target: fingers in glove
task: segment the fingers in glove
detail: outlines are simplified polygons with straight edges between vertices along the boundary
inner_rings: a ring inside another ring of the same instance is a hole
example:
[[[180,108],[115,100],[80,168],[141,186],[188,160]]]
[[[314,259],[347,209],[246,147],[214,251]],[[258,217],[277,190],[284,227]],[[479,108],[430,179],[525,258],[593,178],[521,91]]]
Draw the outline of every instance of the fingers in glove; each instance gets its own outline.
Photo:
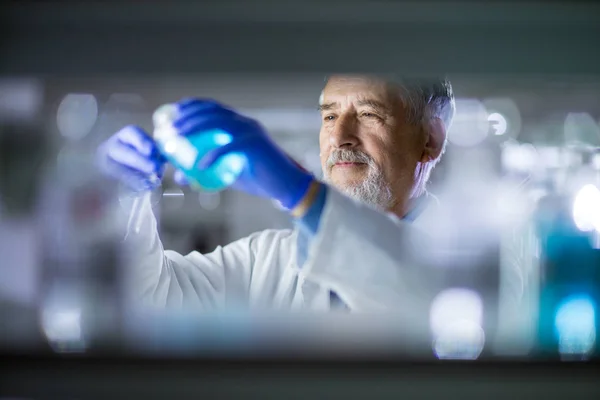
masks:
[[[190,97],[192,98],[187,98],[183,99],[175,104],[179,113],[181,114],[191,109],[202,109],[207,110],[209,109],[223,107],[220,103],[212,99],[208,99],[196,98]]]
[[[117,143],[108,148],[106,154],[108,158],[124,166],[132,169],[146,175],[150,175],[158,172],[162,166],[154,160],[150,159],[128,145],[120,143]]]
[[[105,170],[109,176],[116,178],[132,190],[137,192],[147,190],[152,190],[160,185],[160,180],[158,176],[153,174],[149,175],[140,172],[110,159],[105,162]]]
[[[145,156],[150,157],[154,152],[156,147],[151,137],[140,128],[136,126],[131,125],[125,127],[118,132],[117,132],[116,136],[120,142],[129,145],[139,153]]]
[[[178,130],[179,134],[185,136],[206,130],[211,128],[207,128],[207,126],[212,125],[212,129],[216,127],[213,121],[221,121],[234,120],[238,115],[234,112],[230,110],[220,108],[206,112],[195,110],[191,112],[184,114],[173,122],[173,126]]]
[[[247,140],[240,139],[210,151],[205,156],[201,158],[197,165],[198,169],[206,169],[211,167],[222,157],[235,154],[239,155],[239,162],[244,162],[245,158],[243,154],[243,150],[247,147]]]

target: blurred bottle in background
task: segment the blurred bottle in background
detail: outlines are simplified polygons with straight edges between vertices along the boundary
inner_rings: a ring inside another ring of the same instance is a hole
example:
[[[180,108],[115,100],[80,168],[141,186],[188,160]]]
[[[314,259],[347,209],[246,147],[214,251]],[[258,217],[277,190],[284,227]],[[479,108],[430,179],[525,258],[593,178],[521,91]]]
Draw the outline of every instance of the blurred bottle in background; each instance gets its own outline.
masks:
[[[72,151],[63,151],[59,163],[47,173],[41,193],[39,210],[40,224],[41,270],[38,295],[40,323],[47,340],[55,351],[83,351],[112,344],[119,334],[121,325],[122,295],[121,287],[123,270],[121,242],[124,230],[119,207],[116,183],[102,178],[93,163],[93,156],[75,147]]]
[[[37,279],[39,271],[35,209],[42,175],[48,155],[51,151],[52,143],[42,122],[43,84],[39,80],[20,78],[1,78],[0,83],[0,335],[0,346],[13,351],[28,351],[41,342],[35,310]]]
[[[564,169],[569,169],[565,180],[540,201],[536,217],[536,223],[541,245],[540,301],[538,323],[538,345],[536,350],[539,356],[572,361],[585,361],[597,355],[599,327],[598,320],[598,305],[600,301],[600,250],[597,245],[600,225],[596,226],[600,209],[600,183],[597,174],[581,173],[594,170],[597,154],[581,147],[564,150],[581,156],[569,158],[583,160],[574,169],[572,165],[565,165]],[[578,177],[584,176],[586,180],[582,181]]]

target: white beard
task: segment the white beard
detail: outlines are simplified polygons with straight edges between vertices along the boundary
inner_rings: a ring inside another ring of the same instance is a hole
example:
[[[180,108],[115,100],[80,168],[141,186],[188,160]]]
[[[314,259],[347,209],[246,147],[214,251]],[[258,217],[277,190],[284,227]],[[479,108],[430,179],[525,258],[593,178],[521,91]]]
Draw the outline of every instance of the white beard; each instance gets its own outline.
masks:
[[[328,167],[323,173],[325,182],[331,184],[343,193],[354,199],[381,210],[388,210],[393,204],[393,197],[391,189],[385,180],[383,174],[376,164],[370,159],[368,165],[369,169],[368,174],[366,179],[358,184],[350,185],[336,185],[332,180]]]

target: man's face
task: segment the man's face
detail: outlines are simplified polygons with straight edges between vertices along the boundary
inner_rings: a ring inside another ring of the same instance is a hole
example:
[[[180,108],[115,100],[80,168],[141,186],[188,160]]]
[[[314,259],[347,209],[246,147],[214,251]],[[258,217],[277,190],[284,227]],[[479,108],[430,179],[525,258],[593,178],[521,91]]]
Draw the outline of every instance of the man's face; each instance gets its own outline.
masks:
[[[320,101],[322,124],[320,132],[320,157],[325,180],[340,190],[357,199],[383,209],[390,209],[400,202],[406,201],[411,195],[415,181],[415,169],[422,158],[426,139],[420,132],[421,127],[408,124],[405,108],[400,100],[398,92],[384,82],[366,77],[332,77],[324,88]]]

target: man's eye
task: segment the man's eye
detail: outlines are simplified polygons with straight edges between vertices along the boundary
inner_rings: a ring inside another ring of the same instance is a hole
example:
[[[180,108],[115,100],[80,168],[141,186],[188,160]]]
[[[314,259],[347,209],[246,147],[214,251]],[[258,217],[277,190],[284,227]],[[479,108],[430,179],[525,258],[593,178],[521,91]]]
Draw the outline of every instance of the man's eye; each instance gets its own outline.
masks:
[[[375,114],[369,112],[365,112],[361,114],[363,117],[372,118],[377,118],[379,117]]]
[[[326,121],[331,121],[335,119],[335,116],[333,115],[328,115],[323,118]]]

